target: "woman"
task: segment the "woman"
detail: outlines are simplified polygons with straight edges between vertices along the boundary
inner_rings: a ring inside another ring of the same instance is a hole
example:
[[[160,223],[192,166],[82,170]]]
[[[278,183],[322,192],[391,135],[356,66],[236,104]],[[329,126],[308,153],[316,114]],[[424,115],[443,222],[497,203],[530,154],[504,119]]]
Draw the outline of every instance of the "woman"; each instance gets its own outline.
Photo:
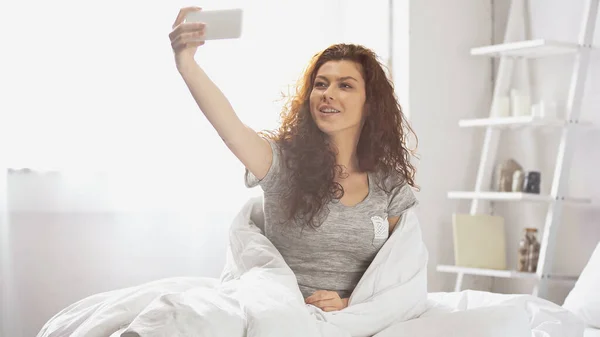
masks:
[[[181,10],[169,35],[174,53],[177,68],[201,110],[233,153],[246,166],[246,186],[260,185],[264,192],[265,236],[274,244],[297,277],[299,287],[307,302],[328,312],[347,307],[349,297],[361,277],[396,225],[401,214],[417,203],[410,187],[414,187],[414,168],[409,161],[411,153],[406,147],[407,134],[411,133],[395,97],[393,87],[372,51],[357,45],[333,45],[315,56],[300,83],[297,93],[282,112],[282,126],[274,132],[260,134],[245,126],[236,115],[227,99],[194,60],[194,55],[202,40],[204,25],[200,23],[183,23],[185,15],[200,8],[188,7]]]

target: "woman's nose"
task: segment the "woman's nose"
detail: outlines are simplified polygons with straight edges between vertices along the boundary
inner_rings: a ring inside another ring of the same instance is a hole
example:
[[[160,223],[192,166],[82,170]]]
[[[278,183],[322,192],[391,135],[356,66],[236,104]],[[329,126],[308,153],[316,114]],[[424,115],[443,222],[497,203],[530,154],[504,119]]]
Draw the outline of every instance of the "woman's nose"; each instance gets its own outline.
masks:
[[[328,89],[323,92],[323,100],[326,101],[329,99],[329,100],[333,100],[333,95],[331,91],[330,90],[332,89]]]

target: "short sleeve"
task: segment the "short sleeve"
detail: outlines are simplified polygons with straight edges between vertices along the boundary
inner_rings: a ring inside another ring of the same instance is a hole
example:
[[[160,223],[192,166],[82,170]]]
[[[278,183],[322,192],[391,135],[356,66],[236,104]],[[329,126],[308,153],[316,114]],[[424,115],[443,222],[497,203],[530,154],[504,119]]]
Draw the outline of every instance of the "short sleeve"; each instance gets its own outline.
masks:
[[[397,183],[391,186],[390,185],[391,189],[388,196],[388,217],[396,217],[401,215],[407,210],[417,205],[418,201],[410,185],[405,183]]]
[[[245,171],[245,183],[246,187],[251,188],[259,186],[266,192],[271,191],[277,187],[282,172],[280,148],[273,140],[267,139],[271,147],[272,155],[272,162],[270,167],[267,173],[264,178],[260,180],[255,177],[246,167]]]

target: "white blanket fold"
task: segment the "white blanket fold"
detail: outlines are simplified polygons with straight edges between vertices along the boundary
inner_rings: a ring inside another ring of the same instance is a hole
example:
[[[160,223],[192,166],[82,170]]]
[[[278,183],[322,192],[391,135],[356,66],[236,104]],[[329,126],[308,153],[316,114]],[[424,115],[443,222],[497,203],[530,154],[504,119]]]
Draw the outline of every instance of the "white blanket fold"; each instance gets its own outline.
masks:
[[[381,336],[393,336],[395,330],[407,332],[403,324],[420,321],[419,316],[433,319],[450,315],[453,307],[458,311],[472,308],[459,308],[454,297],[441,294],[428,299],[426,273],[428,254],[422,240],[419,224],[413,209],[409,209],[401,217],[400,221],[363,276],[349,299],[349,308],[335,312],[324,312],[313,306],[305,304],[294,274],[275,247],[262,233],[259,226],[263,218],[261,198],[255,198],[246,203],[231,225],[226,264],[220,279],[202,278],[175,278],[156,281],[134,287],[112,291],[91,296],[69,306],[50,319],[39,332],[38,337],[157,337],[161,336],[262,337],[269,336],[330,337],[372,336],[381,332]],[[563,335],[550,332],[577,328],[577,321],[560,307],[548,304],[555,314],[547,317],[551,322],[532,322],[526,333],[535,332],[535,326],[551,326],[549,333],[533,335],[558,337]],[[494,304],[499,303],[503,295],[496,295]],[[562,318],[568,326],[558,327]],[[420,335],[420,331],[414,331],[414,335]],[[537,309],[529,306],[529,311]]]

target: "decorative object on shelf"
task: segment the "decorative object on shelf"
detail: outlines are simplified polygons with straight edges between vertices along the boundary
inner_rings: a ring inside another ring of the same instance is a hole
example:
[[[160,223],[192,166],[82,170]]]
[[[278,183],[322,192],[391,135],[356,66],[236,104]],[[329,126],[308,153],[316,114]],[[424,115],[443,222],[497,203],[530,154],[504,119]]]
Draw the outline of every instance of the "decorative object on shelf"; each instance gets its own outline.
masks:
[[[525,174],[525,178],[523,184],[523,191],[527,193],[540,194],[541,173],[537,171],[530,171]]]
[[[524,178],[524,174],[523,170],[517,170],[513,173],[512,182],[512,191],[515,192],[520,192],[523,190]]]
[[[510,98],[507,96],[498,96],[494,101],[492,104],[492,110],[491,117],[497,118],[501,118],[510,117]]]
[[[517,271],[523,272],[527,271],[528,267],[528,262],[529,254],[528,256],[529,246],[527,234],[527,232],[524,237],[523,236],[519,242],[518,249],[518,260]]]
[[[512,192],[513,182],[512,184],[514,172],[518,170],[523,170],[522,166],[517,162],[513,159],[509,159],[498,165],[496,171],[496,175],[495,184],[496,182],[495,190],[501,192]]]
[[[511,89],[510,94],[511,105],[511,109],[512,115],[516,117],[521,116],[527,116],[531,115],[531,99],[529,95],[520,91],[516,89]]]
[[[453,214],[453,234],[455,265],[465,267],[501,270],[506,270],[506,251],[504,221],[504,217],[481,214],[475,215],[463,214]]]
[[[537,239],[537,228],[524,228],[524,235],[521,239],[519,243],[518,254],[518,263],[517,270],[521,272],[536,272],[539,257],[540,249],[540,245]]]
[[[543,100],[533,105],[532,106],[531,110],[532,116],[533,116],[537,118],[556,118],[556,103],[553,101],[547,101]]]

